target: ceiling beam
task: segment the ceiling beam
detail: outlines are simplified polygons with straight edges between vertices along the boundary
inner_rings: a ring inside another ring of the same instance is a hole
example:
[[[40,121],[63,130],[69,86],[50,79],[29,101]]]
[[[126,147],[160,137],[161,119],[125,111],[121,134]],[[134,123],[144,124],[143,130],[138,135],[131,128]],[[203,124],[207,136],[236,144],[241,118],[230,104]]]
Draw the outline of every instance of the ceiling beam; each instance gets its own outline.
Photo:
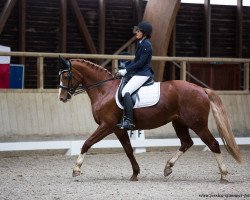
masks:
[[[204,4],[205,14],[205,46],[204,44],[205,48],[205,55],[206,57],[210,57],[211,55],[211,7],[210,0],[205,0]]]
[[[96,54],[97,52],[93,41],[91,36],[89,32],[83,16],[78,5],[76,0],[70,0],[71,8],[72,6],[74,16],[78,24],[78,26],[82,35],[82,37],[84,41],[89,52],[89,53]]]
[[[98,26],[99,30],[99,51],[97,51],[101,54],[104,54],[105,52],[105,1],[103,0],[99,0],[99,28]]]
[[[169,43],[173,28],[176,20],[176,16],[180,6],[181,2],[181,0],[150,0],[147,4],[145,10],[143,18],[143,20],[151,22],[153,29],[151,40],[153,48],[153,55],[156,56],[166,56],[168,51]],[[154,71],[154,75],[155,81],[162,81],[165,68],[165,62],[163,61],[152,61],[152,66]]]
[[[62,0],[60,1],[61,5],[60,10],[61,15],[60,20],[60,25],[59,32],[60,30],[59,47],[59,51],[63,53],[66,53],[67,49],[67,44],[66,46],[67,38],[67,0]]]
[[[236,31],[237,44],[236,49],[236,56],[240,58],[242,57],[242,35],[243,29],[242,31],[243,23],[243,17],[242,0],[237,0],[237,12]]]
[[[5,5],[5,6],[2,11],[0,18],[0,34],[1,34],[6,23],[8,18],[9,18],[10,15],[12,10],[13,9],[16,2],[16,0],[8,0]]]
[[[26,0],[20,0],[19,3],[19,51],[24,52],[26,48],[25,43],[26,45]],[[25,64],[25,57],[23,56],[21,57],[20,58],[20,62],[21,64]]]
[[[168,55],[171,56],[175,57],[176,55],[176,22],[173,27],[173,28],[170,40],[169,47],[169,51]],[[169,73],[170,77],[169,75],[170,80],[175,80],[176,78],[175,68],[176,68],[175,64],[172,62],[171,61],[169,71],[170,75]]]
[[[137,25],[141,20],[142,22],[143,14],[142,6],[143,8],[142,4],[143,6],[142,0],[133,0],[133,11],[134,25]]]

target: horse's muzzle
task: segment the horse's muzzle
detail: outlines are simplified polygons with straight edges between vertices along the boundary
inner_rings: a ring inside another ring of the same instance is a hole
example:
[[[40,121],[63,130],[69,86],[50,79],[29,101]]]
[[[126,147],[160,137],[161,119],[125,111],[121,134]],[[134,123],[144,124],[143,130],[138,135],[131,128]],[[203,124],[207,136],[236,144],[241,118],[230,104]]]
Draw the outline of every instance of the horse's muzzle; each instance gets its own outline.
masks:
[[[68,94],[64,97],[60,97],[59,99],[61,99],[59,100],[65,103],[69,100],[71,99],[71,94],[70,93],[66,93]]]
[[[62,98],[61,96],[60,101],[61,101],[65,103],[67,102],[67,98]]]

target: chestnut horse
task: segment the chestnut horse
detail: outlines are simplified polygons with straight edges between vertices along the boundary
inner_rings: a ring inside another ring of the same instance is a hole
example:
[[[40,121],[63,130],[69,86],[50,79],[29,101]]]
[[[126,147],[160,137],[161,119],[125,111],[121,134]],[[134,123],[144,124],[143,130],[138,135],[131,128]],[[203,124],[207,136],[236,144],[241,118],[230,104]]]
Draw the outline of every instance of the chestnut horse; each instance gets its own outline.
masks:
[[[164,175],[167,176],[172,173],[172,168],[179,157],[194,144],[189,133],[189,129],[193,130],[209,148],[214,154],[219,167],[222,181],[226,181],[227,169],[223,162],[220,149],[219,144],[208,129],[208,117],[211,105],[212,110],[217,126],[219,134],[227,150],[239,164],[242,162],[241,153],[235,141],[225,109],[220,98],[213,90],[204,88],[188,82],[180,80],[160,82],[160,100],[156,105],[144,108],[138,108],[134,109],[134,114],[135,130],[139,129],[143,130],[156,128],[171,122],[181,143],[181,147],[177,151],[173,157],[167,161],[164,171]],[[68,60],[60,58],[61,64],[60,76],[59,97],[60,101],[67,102],[80,86],[82,91],[86,91],[90,99],[94,120],[99,126],[91,136],[84,143],[73,170],[73,176],[80,176],[80,169],[87,151],[95,144],[111,133],[115,133],[122,145],[132,165],[133,173],[130,180],[135,181],[140,171],[139,166],[134,156],[129,137],[126,131],[120,129],[115,125],[122,119],[122,111],[117,105],[115,101],[115,96],[120,80],[114,76],[104,68],[89,61],[76,59]]]

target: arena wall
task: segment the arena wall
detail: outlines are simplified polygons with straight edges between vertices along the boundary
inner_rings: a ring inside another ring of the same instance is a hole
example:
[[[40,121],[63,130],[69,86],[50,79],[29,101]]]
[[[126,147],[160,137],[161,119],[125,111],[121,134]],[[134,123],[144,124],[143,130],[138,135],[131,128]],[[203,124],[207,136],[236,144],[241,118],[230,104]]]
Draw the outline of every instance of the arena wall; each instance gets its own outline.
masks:
[[[25,140],[29,138],[36,138],[39,140],[44,140],[50,137],[63,139],[79,137],[85,140],[96,129],[97,125],[94,121],[91,110],[90,103],[88,96],[84,93],[73,97],[73,99],[67,103],[63,103],[58,100],[57,94],[57,90],[27,90],[1,90],[0,95],[0,141],[19,140]],[[237,137],[245,137],[249,136],[250,130],[250,93],[232,94],[219,93],[228,112],[233,131]],[[176,136],[172,127],[171,122],[167,125],[156,129],[145,131],[146,138],[172,138]],[[210,112],[209,123],[210,130],[217,136],[217,131],[215,123]]]

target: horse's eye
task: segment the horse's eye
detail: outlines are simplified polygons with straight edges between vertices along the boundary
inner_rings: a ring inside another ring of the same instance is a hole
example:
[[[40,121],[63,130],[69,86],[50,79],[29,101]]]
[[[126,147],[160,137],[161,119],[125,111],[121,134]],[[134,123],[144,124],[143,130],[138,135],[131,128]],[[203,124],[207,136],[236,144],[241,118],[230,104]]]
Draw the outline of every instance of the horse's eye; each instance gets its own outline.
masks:
[[[63,79],[67,79],[68,77],[68,73],[63,73],[62,76]]]

